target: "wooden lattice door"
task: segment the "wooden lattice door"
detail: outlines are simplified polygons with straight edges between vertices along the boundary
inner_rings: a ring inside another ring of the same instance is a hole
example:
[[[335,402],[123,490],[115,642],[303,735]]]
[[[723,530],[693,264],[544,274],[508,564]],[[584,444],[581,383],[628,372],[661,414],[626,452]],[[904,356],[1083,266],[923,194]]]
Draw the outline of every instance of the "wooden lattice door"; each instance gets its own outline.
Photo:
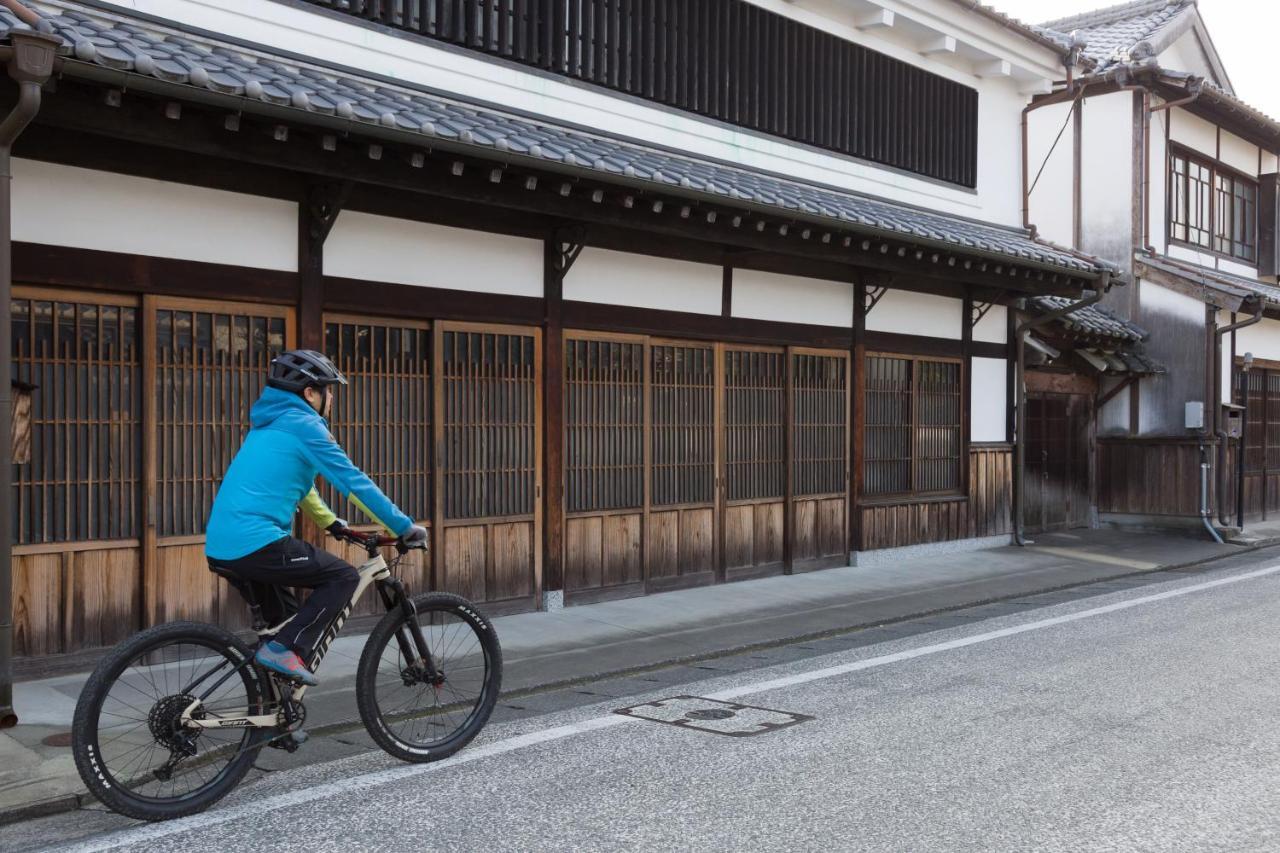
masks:
[[[637,594],[643,591],[643,522],[647,500],[646,387],[648,343],[643,337],[571,333],[565,340],[564,444],[565,574],[566,593],[577,598]]]
[[[799,571],[846,564],[848,560],[849,480],[849,417],[850,407],[849,356],[843,352],[795,348],[790,351],[792,526],[792,570]]]
[[[435,586],[480,601],[508,603],[516,607],[532,606],[541,582],[541,429],[542,419],[540,330],[525,327],[438,323],[435,336],[437,379],[435,386],[436,485],[435,504]]]
[[[350,383],[339,392],[329,421],[334,435],[355,465],[370,476],[401,510],[428,528],[432,526],[432,457],[433,353],[431,324],[400,319],[392,320],[339,315],[325,315],[325,351]],[[430,587],[427,557],[435,549],[433,541],[427,556],[417,551],[401,562],[399,573],[413,595]],[[341,545],[319,531],[311,531],[318,544],[334,550],[358,566],[364,555],[358,549]],[[323,484],[321,493],[339,514],[362,526],[367,520],[351,514],[335,490]],[[386,609],[376,596],[367,596],[357,604],[357,613],[373,614]]]
[[[143,307],[145,335],[143,367],[145,440],[144,493],[146,497],[144,540],[144,593],[149,621],[156,622],[185,618],[216,620],[239,627],[247,623],[247,611],[238,595],[208,571],[204,553],[204,528],[219,484],[249,427],[249,411],[264,387],[271,358],[293,345],[294,321],[292,309],[283,306],[147,297]]]
[[[645,526],[647,582],[652,590],[712,582],[715,578],[718,555],[717,491],[719,443],[717,400],[717,348],[713,345],[653,340],[650,346],[650,395],[651,429],[650,502]]]
[[[781,349],[726,346],[723,353],[724,510],[723,529],[724,572],[727,579],[740,579],[779,573],[785,569],[784,539],[787,460],[785,427],[787,386],[786,353]]]

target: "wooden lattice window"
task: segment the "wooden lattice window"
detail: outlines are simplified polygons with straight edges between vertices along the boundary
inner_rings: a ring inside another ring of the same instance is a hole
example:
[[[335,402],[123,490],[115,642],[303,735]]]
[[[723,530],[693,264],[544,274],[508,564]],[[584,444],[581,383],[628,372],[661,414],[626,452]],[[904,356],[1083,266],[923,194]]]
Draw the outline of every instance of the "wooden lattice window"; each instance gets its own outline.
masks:
[[[962,402],[963,381],[961,364],[956,361],[925,359],[902,356],[870,356],[866,358],[865,401],[865,434],[863,495],[872,496],[949,493],[960,489],[963,446]]]
[[[1176,149],[1170,156],[1170,176],[1168,212],[1170,239],[1252,262],[1256,260],[1257,250],[1256,224],[1258,189],[1256,181],[1236,173],[1219,163],[1208,161]]]
[[[651,347],[652,441],[652,506],[710,503],[714,500],[715,482],[715,351],[712,347],[656,344]]]
[[[785,359],[783,352],[750,350],[725,350],[725,418],[726,495],[728,500],[782,499],[785,495],[786,464],[784,442],[785,396],[786,392]]]
[[[139,480],[141,473],[139,311],[130,301],[88,297],[44,298],[23,291],[11,302],[13,378],[38,386],[32,393],[30,463],[15,467],[12,512],[16,544],[137,538],[140,531]]]
[[[793,486],[795,495],[806,496],[844,493],[847,488],[848,433],[847,360],[843,357],[796,353],[793,357],[794,452]]]
[[[287,310],[247,306],[212,311],[208,303],[165,303],[151,308],[155,367],[154,414],[156,475],[155,498],[157,535],[164,537],[202,535],[214,495],[249,426],[249,410],[263,389],[271,359],[287,347],[291,333]]]
[[[590,339],[565,341],[565,499],[567,512],[600,511],[643,507],[644,497],[644,345],[638,342]]]
[[[535,338],[528,334],[450,329],[440,334],[443,450],[439,475],[445,519],[472,519],[532,515],[535,511],[537,419],[537,371]]]
[[[337,396],[330,422],[335,436],[357,467],[366,472],[405,513],[419,520],[431,517],[431,333],[427,325],[398,321],[394,324],[370,320],[343,317],[330,319],[325,326],[325,350],[350,383]],[[324,497],[334,506],[339,507],[339,496],[329,486]]]

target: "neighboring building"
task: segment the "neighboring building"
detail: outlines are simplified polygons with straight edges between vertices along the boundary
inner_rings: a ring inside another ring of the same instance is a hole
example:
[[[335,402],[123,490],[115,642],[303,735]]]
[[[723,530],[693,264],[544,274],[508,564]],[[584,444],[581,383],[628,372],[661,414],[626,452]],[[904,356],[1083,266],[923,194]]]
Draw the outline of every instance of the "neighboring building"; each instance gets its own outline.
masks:
[[[1060,84],[1028,113],[1030,173],[1037,178],[1029,197],[1029,217],[1042,237],[1106,258],[1130,273],[1134,284],[1107,297],[1102,306],[1150,333],[1143,347],[1148,359],[1168,369],[1142,378],[1131,374],[1097,377],[1097,507],[1103,521],[1201,526],[1199,484],[1202,451],[1214,464],[1209,503],[1224,519],[1235,512],[1235,489],[1228,413],[1245,352],[1252,352],[1245,500],[1249,518],[1280,510],[1280,374],[1270,372],[1280,366],[1280,290],[1276,290],[1276,179],[1280,124],[1238,100],[1193,0],[1146,0],[1043,24],[1043,29],[1075,35],[1093,67]],[[1261,323],[1217,336],[1216,331],[1262,311]],[[1188,425],[1187,403],[1205,404],[1204,426]]]
[[[178,618],[242,620],[238,599],[204,567],[204,518],[272,354],[292,344],[327,349],[351,379],[333,420],[337,437],[405,510],[431,525],[433,548],[408,583],[460,591],[502,612],[848,563],[851,553],[950,541],[960,547],[1007,540],[1011,530],[1011,303],[1028,295],[1072,298],[1114,279],[1109,265],[1035,239],[1022,228],[1019,123],[1022,107],[1065,73],[1062,40],[958,0],[833,3],[820,0],[385,2],[134,0],[129,5],[53,0],[36,4],[66,41],[56,83],[14,154],[14,332],[17,378],[35,383],[32,462],[16,469],[16,644],[19,655],[39,656],[110,644],[145,624]]]

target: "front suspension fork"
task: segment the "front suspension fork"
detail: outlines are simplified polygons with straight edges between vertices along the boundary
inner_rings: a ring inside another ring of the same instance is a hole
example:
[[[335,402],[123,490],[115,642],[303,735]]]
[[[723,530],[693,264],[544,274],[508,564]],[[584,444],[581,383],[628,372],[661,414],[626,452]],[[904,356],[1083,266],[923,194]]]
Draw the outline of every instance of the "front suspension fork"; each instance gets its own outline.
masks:
[[[397,577],[378,582],[378,590],[384,604],[389,612],[398,607],[405,616],[404,624],[396,630],[396,638],[404,659],[414,665],[420,665],[424,672],[426,682],[437,686],[443,682],[443,678],[436,666],[417,618],[416,608],[411,598],[407,595],[403,584]]]

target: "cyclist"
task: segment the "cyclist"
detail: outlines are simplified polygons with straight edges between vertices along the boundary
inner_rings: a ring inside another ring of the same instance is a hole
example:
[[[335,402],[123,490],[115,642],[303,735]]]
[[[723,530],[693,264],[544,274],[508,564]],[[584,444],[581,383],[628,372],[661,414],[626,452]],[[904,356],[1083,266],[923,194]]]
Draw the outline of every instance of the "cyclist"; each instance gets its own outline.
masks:
[[[250,411],[251,427],[217,491],[207,529],[206,554],[209,564],[238,578],[233,583],[243,595],[251,589],[269,625],[287,621],[270,642],[261,645],[255,659],[264,667],[311,686],[318,681],[305,663],[335,614],[348,604],[358,584],[358,571],[344,560],[291,535],[292,522],[298,506],[320,527],[334,534],[347,526],[323,501],[314,487],[317,473],[371,518],[408,544],[424,542],[428,532],[401,511],[348,458],[328,429],[334,386],[348,383],[329,358],[313,350],[292,350],[272,360],[266,387]],[[300,608],[289,586],[313,590]]]

